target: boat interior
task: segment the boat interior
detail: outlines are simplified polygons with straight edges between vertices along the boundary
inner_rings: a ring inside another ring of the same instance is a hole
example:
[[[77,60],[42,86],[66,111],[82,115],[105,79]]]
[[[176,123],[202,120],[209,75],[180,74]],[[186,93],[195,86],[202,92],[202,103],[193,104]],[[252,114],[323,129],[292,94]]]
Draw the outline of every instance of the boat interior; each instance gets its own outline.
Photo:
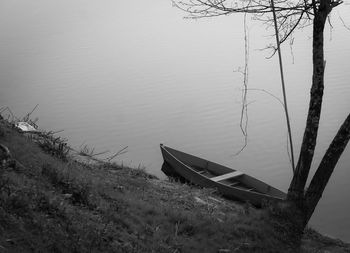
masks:
[[[259,192],[255,188],[251,187],[244,183],[244,180],[242,180],[245,174],[243,172],[237,171],[233,171],[219,175],[216,175],[208,169],[191,165],[193,166],[189,166],[198,173],[205,177],[206,177],[213,181],[221,183],[228,186],[237,188],[245,190]]]

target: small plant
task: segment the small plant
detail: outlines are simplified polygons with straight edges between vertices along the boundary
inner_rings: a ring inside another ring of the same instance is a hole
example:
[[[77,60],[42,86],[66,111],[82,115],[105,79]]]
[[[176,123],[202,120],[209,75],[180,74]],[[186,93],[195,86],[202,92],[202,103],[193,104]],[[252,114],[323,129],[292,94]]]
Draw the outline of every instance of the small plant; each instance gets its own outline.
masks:
[[[104,159],[98,158],[98,156],[104,155],[110,152],[109,150],[96,153],[95,148],[91,148],[87,145],[81,145],[79,151],[75,151],[77,155],[82,157],[86,159],[86,164],[90,164],[90,162],[92,162],[91,164],[96,165],[96,168],[103,169],[114,170],[118,170],[123,169],[123,165],[119,165],[115,162],[111,160],[115,159],[118,156],[123,154],[127,152],[127,150],[128,146],[124,147],[114,154]]]
[[[130,175],[133,177],[137,178],[152,179],[158,179],[157,177],[151,174],[147,173],[145,168],[140,166],[139,164],[138,168],[134,169],[130,169]]]
[[[48,132],[39,132],[35,138],[34,140],[38,143],[41,148],[46,152],[61,159],[66,161],[68,155],[71,148],[67,145],[67,140],[60,137],[56,137],[54,136],[55,132],[50,131]]]

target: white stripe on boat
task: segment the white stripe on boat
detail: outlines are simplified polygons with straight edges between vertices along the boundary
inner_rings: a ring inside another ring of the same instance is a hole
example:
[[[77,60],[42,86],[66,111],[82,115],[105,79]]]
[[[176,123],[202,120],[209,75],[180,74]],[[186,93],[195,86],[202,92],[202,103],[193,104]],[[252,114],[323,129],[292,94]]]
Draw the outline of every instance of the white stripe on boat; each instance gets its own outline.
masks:
[[[235,171],[233,172],[227,173],[222,175],[211,178],[210,178],[211,180],[216,182],[225,180],[231,178],[237,177],[242,175],[245,174],[239,171]]]

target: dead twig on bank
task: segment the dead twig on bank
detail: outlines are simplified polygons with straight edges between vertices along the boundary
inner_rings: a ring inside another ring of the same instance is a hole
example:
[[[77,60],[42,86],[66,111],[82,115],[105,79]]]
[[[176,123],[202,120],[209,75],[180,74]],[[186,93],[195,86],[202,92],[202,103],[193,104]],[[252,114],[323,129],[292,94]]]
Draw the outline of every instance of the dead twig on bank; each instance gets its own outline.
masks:
[[[125,153],[127,153],[127,150],[128,146],[125,147],[121,149],[113,155],[111,157],[107,158],[108,163],[109,162],[116,157]]]

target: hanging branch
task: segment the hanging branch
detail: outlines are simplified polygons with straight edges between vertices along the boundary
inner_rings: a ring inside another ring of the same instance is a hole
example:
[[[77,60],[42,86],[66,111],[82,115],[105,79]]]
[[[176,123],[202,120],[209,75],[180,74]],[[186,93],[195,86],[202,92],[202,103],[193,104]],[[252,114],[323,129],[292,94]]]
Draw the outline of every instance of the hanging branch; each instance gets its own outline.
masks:
[[[244,87],[242,91],[242,106],[241,110],[240,127],[242,133],[244,137],[244,143],[240,150],[234,154],[235,156],[239,154],[244,150],[247,145],[248,137],[248,106],[247,101],[248,81],[248,70],[249,50],[249,45],[247,27],[246,20],[246,16],[247,14],[245,12],[244,19],[244,31],[245,51],[245,62],[243,74],[243,85]]]

